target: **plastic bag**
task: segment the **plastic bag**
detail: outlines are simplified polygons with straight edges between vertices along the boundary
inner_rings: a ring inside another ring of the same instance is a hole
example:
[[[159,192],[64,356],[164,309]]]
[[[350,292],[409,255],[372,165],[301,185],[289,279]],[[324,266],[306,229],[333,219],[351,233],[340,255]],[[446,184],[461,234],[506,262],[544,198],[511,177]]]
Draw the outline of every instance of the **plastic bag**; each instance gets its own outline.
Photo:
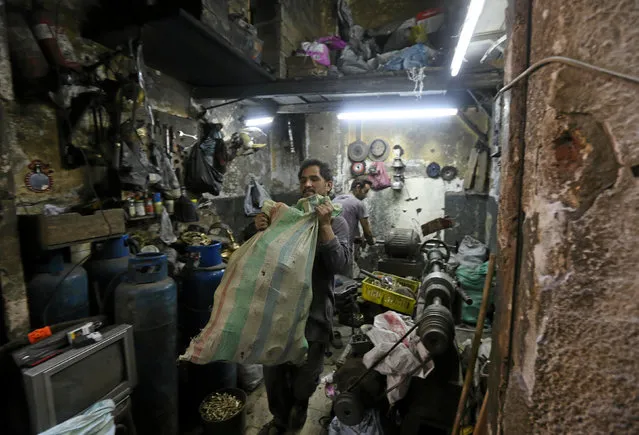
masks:
[[[147,160],[145,155],[141,151],[139,145],[135,144],[130,144],[126,141],[121,142],[121,150],[120,159],[118,167],[118,176],[121,183],[126,187],[131,187],[143,190],[147,188],[149,173],[149,166],[146,164]]]
[[[264,378],[263,371],[263,366],[259,364],[238,364],[238,373],[240,385],[244,390],[250,392],[255,390],[262,382]]]
[[[305,55],[310,57],[316,62],[322,65],[326,66],[330,66],[330,59],[329,48],[324,44],[316,42],[303,42],[301,45],[303,51]]]
[[[185,178],[185,186],[191,191],[195,193],[203,193],[207,192],[217,196],[220,192],[221,184],[223,180],[223,175],[213,167],[213,165],[208,163],[202,150],[199,144],[193,147],[185,166],[186,175]]]
[[[177,238],[174,233],[172,223],[169,215],[166,209],[167,208],[163,208],[160,225],[160,238],[165,244],[170,245],[176,242]]]
[[[388,52],[403,49],[407,47],[411,44],[410,40],[411,28],[416,25],[416,21],[414,17],[405,21],[394,30],[390,35],[383,49],[384,52]]]
[[[347,47],[347,43],[338,36],[325,36],[327,37],[322,37],[317,40],[317,42],[323,44],[327,45],[330,50],[342,50]]]
[[[414,45],[403,49],[393,57],[386,62],[382,67],[383,70],[390,71],[408,70],[412,68],[419,68],[425,66],[434,65],[437,61],[437,56],[438,52],[427,47],[423,44],[416,44]]]
[[[41,433],[40,435],[92,435],[96,434],[107,435],[115,435],[115,424],[113,414],[115,407],[113,400],[109,399],[97,402],[81,413]]]
[[[153,144],[151,149],[152,159],[155,171],[160,175],[160,179],[156,186],[161,190],[165,192],[172,190],[180,189],[180,185],[171,163],[165,152],[157,144]]]
[[[346,75],[358,74],[368,72],[374,69],[364,60],[362,56],[358,56],[355,52],[352,47],[348,46],[343,50],[341,55],[338,61],[338,67],[341,72]]]
[[[434,363],[430,360],[428,352],[414,332],[413,332],[374,368],[376,372],[387,376],[387,388],[396,387],[387,394],[387,400],[392,404],[402,399],[406,394],[410,385],[411,376],[425,378],[434,367]],[[412,319],[408,316],[403,316],[391,311],[375,316],[374,326],[367,330],[366,334],[376,346],[364,355],[363,360],[364,365],[369,368],[392,348],[397,341],[406,333],[412,323]]]
[[[383,435],[384,433],[381,423],[378,410],[366,410],[363,420],[358,424],[354,426],[348,426],[343,423],[336,417],[333,418],[328,429],[328,435]]]
[[[372,184],[371,188],[375,191],[379,191],[384,189],[390,187],[391,183],[390,177],[387,172],[385,167],[384,162],[373,162],[371,166],[375,168],[375,173],[368,176]]]
[[[266,201],[271,199],[270,195],[266,189],[254,178],[252,177],[251,181],[247,187],[244,202],[244,210],[247,217],[255,216],[261,212],[261,209]]]
[[[461,243],[456,256],[461,266],[468,267],[475,267],[480,265],[486,261],[488,251],[487,246],[478,240],[470,236],[465,236]]]

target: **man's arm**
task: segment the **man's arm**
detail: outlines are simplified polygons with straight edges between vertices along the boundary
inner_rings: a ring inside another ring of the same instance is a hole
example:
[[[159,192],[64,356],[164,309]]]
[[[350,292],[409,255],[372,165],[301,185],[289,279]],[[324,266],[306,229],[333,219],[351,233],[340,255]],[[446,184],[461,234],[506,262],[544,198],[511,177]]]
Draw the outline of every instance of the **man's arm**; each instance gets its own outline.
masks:
[[[360,219],[360,223],[362,227],[365,239],[369,245],[374,245],[375,241],[374,242],[374,238],[368,217],[367,217],[365,218]]]
[[[347,271],[350,264],[351,252],[350,253],[349,230],[346,221],[341,217],[334,218],[330,227],[324,227],[320,226],[320,230],[318,240],[318,249],[317,254],[321,262],[323,261],[330,274],[343,274]]]

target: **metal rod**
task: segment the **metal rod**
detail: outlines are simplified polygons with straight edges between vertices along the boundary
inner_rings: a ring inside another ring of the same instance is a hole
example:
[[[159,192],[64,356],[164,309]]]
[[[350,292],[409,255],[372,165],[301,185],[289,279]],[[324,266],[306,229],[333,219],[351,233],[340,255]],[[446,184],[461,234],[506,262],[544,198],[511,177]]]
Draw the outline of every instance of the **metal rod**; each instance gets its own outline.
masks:
[[[489,260],[488,268],[483,290],[482,301],[478,317],[474,336],[472,344],[471,353],[466,373],[462,391],[458,405],[454,425],[451,434],[458,435],[465,404],[473,378],[475,364],[476,362],[482,335],[487,309],[489,297],[489,293],[492,283],[495,259],[495,254],[491,254]]]

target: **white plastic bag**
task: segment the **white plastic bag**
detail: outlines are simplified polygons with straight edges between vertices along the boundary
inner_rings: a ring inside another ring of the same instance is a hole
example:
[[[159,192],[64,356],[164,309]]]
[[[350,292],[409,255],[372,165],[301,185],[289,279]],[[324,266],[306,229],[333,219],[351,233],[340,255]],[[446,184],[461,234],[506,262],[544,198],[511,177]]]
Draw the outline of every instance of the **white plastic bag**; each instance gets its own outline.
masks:
[[[244,200],[244,207],[245,215],[249,217],[254,216],[260,213],[265,201],[271,200],[270,194],[268,192],[253,176],[251,181],[247,187]]]
[[[312,58],[316,62],[327,67],[331,65],[330,60],[330,51],[327,45],[321,43],[315,42],[303,42],[301,45],[302,49],[306,55]]]
[[[460,245],[456,256],[461,266],[468,267],[475,267],[481,265],[486,261],[487,253],[487,246],[478,240],[472,237],[467,235],[463,239]]]
[[[41,433],[41,435],[111,435],[115,434],[115,425],[113,415],[115,407],[113,400],[107,399],[96,403],[81,413],[51,428],[46,431]]]
[[[429,360],[429,354],[419,339],[411,339],[417,335],[413,332],[374,368],[377,372],[387,377],[387,389],[399,385],[399,386],[388,393],[387,398],[392,405],[403,398],[407,394],[411,376],[425,378],[434,367],[433,361],[423,362]],[[373,327],[366,331],[366,335],[371,339],[375,347],[363,356],[364,365],[369,368],[393,347],[393,346],[410,328],[412,321],[409,316],[403,316],[395,312],[389,311],[375,317]]]

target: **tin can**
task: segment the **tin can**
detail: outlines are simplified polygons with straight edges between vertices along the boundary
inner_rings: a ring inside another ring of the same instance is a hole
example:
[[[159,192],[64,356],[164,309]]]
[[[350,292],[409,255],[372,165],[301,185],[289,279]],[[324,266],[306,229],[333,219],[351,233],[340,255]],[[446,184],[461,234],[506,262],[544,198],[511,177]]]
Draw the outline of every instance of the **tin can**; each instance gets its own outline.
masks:
[[[154,210],[153,203],[151,198],[147,198],[146,202],[145,203],[145,211],[146,215],[154,215]]]
[[[174,212],[174,200],[170,199],[165,199],[164,204],[164,206],[169,214],[175,213]]]
[[[135,208],[136,216],[140,217],[146,215],[145,206],[144,201],[140,200],[136,200],[135,203]]]

